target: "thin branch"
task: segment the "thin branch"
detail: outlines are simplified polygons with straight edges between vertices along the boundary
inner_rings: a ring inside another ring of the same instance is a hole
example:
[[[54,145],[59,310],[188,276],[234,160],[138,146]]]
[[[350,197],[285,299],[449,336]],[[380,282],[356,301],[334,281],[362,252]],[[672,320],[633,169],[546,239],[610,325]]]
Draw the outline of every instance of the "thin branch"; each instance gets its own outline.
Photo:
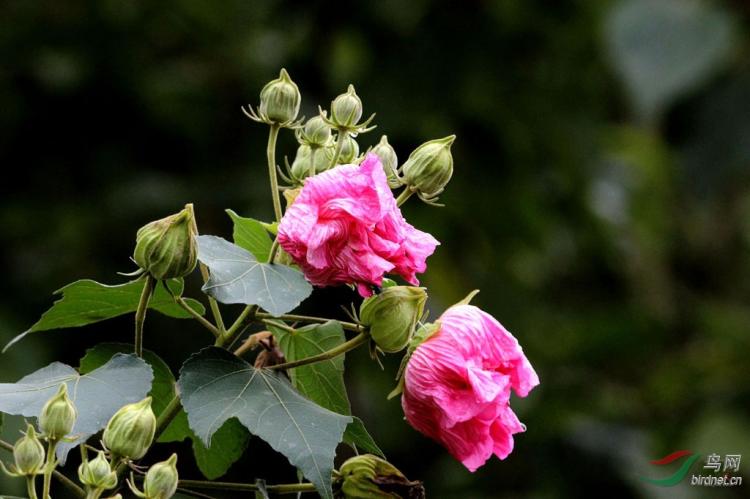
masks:
[[[318,317],[314,317],[302,315],[288,314],[284,314],[276,316],[266,312],[256,312],[255,317],[259,319],[272,319],[295,322],[316,323],[325,323],[331,321],[335,321],[340,323],[344,329],[356,332],[363,332],[364,327],[356,323],[340,321],[333,319]]]
[[[185,310],[202,325],[211,332],[214,336],[218,338],[220,334],[219,330],[209,321],[199,313],[195,310],[180,296],[175,296],[175,300],[178,305]]]
[[[305,365],[323,361],[331,359],[343,354],[367,342],[370,338],[369,333],[363,332],[337,347],[317,355],[280,364],[268,366],[269,369],[289,369]]]
[[[259,490],[257,485],[253,484],[229,482],[217,482],[194,480],[179,480],[178,486],[195,489],[219,490],[238,491],[255,491]],[[300,484],[288,484],[266,485],[266,491],[277,494],[288,494],[312,492],[316,491],[315,486],[311,483],[304,483]]]

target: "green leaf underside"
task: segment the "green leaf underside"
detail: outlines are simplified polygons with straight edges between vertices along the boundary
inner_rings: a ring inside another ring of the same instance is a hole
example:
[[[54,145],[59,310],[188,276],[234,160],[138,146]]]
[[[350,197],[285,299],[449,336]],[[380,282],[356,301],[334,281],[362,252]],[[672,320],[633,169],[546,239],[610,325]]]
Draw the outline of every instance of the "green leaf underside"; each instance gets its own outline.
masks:
[[[162,413],[170,401],[176,394],[175,386],[176,382],[174,377],[166,363],[152,351],[144,350],[144,359],[151,368],[154,375],[149,394],[152,398],[152,409],[157,417]],[[80,374],[86,374],[102,366],[111,358],[118,353],[127,354],[132,352],[133,348],[132,344],[118,343],[101,343],[87,350],[85,355],[80,362],[79,370]]]
[[[190,438],[193,443],[193,452],[199,468],[206,478],[211,480],[223,476],[242,455],[247,447],[249,440],[249,432],[235,420],[231,420],[219,429],[213,437],[211,447],[207,448],[189,428],[186,415],[182,410],[157,440],[162,443],[180,441]],[[152,407],[157,418],[176,394],[176,381],[170,369],[160,357],[151,351],[144,350],[144,359],[152,368],[154,375],[151,391],[149,393],[153,398]],[[83,374],[90,372],[104,364],[116,353],[128,353],[133,349],[132,345],[120,343],[102,343],[88,350],[81,360],[79,371]]]
[[[228,420],[234,417],[253,434],[263,439],[273,448],[282,454],[312,482],[322,497],[332,499],[331,475],[336,448],[352,418],[332,412],[301,396],[282,375],[273,371],[255,368],[243,360],[220,348],[210,347],[190,357],[183,366],[178,384],[183,406],[187,413],[191,429],[208,445],[215,432]]]
[[[142,400],[150,390],[153,377],[152,369],[141,359],[133,355],[117,354],[102,366],[88,373],[81,375],[73,368],[57,361],[21,379],[16,383],[0,383],[0,412],[27,417],[37,417],[46,402],[57,390],[61,383],[66,383],[69,395],[78,410],[78,417],[71,433],[79,438],[73,443],[61,443],[58,447],[58,456],[63,465],[69,451],[83,441],[103,428],[114,413],[124,405]]]
[[[38,321],[25,332],[13,339],[5,348],[6,349],[30,333],[54,329],[78,327],[134,312],[137,307],[143,287],[143,280],[137,280],[118,285],[105,285],[92,280],[84,279],[69,284],[54,293],[62,294],[62,298],[56,301],[50,309],[46,311]],[[181,308],[160,284],[155,290],[148,307],[173,318],[191,318],[191,315]],[[181,295],[183,288],[183,279],[174,279],[169,281],[170,289],[177,295]],[[202,315],[206,312],[201,303],[189,298],[186,300],[192,308]]]
[[[281,315],[294,309],[312,293],[312,287],[305,279],[302,273],[285,265],[259,262],[252,253],[217,236],[198,236],[198,258],[210,269],[210,278],[202,290],[222,303],[230,304],[239,303],[249,305],[258,305],[273,315]]]
[[[331,359],[291,369],[289,373],[294,387],[303,395],[325,408],[342,415],[351,415],[351,409],[344,381],[344,354]],[[269,325],[269,330],[274,334],[287,360],[294,361],[322,353],[343,344],[346,340],[343,328],[338,321],[330,321],[324,324],[308,325],[291,332]],[[345,431],[344,442],[378,455],[384,455],[367,432],[360,418],[354,418]]]
[[[246,218],[240,216],[232,210],[228,209],[227,213],[233,221],[233,239],[235,244],[249,251],[255,256],[257,260],[263,262],[268,261],[272,245],[272,241],[268,232],[261,222],[251,218]]]

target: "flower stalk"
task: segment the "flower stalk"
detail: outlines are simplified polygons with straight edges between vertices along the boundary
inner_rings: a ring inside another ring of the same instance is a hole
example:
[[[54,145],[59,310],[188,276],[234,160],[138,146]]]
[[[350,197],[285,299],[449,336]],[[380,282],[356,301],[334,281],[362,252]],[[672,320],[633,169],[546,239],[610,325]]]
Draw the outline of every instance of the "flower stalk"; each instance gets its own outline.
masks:
[[[136,312],[135,319],[135,352],[138,357],[143,357],[143,332],[145,319],[150,299],[153,293],[155,281],[153,277],[149,274],[145,275],[144,285]]]

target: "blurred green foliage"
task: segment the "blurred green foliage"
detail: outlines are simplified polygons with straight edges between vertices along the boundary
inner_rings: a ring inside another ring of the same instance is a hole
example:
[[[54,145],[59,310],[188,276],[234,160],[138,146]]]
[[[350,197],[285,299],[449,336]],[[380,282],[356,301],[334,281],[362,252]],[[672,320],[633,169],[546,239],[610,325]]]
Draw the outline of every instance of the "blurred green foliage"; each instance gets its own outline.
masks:
[[[265,128],[243,118],[239,106],[256,102],[260,87],[285,66],[303,91],[303,114],[309,116],[352,82],[380,128],[357,139],[366,148],[386,133],[402,160],[422,141],[456,133],[454,179],[440,199],[448,206],[439,210],[412,200],[403,209],[410,221],[442,242],[423,281],[429,288],[434,316],[475,287],[483,289],[474,302],[494,314],[519,338],[542,380],[541,386],[514,406],[529,430],[516,438],[516,451],[503,463],[495,459],[472,475],[437,446],[407,426],[397,401],[386,402],[399,359],[391,355],[383,373],[361,351],[347,358],[351,402],[390,459],[412,479],[424,479],[430,498],[619,496],[624,497],[703,497],[713,492],[684,486],[666,491],[637,479],[666,472],[647,463],[677,449],[750,455],[750,362],[750,66],[749,7],[742,1],[435,1],[345,3],[256,1],[7,0],[0,5],[0,162],[6,175],[0,187],[1,261],[5,292],[0,308],[0,341],[5,342],[34,323],[51,302],[51,291],[81,277],[121,283],[114,271],[129,271],[136,228],[194,201],[201,232],[229,236],[231,224],[223,209],[230,207],[242,215],[270,219],[272,214],[265,173]],[[56,359],[75,365],[86,349],[101,341],[130,341],[132,322],[126,317],[80,329],[40,333],[23,341],[0,359],[0,381],[11,381]],[[209,340],[200,328],[151,315],[145,346],[160,353],[173,369]],[[294,471],[254,438],[245,459],[232,467],[227,480],[295,480]],[[323,290],[314,301],[331,306],[353,298],[346,290]],[[4,439],[15,440],[19,422],[7,417]],[[181,474],[198,478],[196,465],[181,457]],[[294,154],[293,136],[284,134],[280,156]],[[724,497],[739,497],[747,487],[721,491]],[[200,283],[187,283],[195,297]]]

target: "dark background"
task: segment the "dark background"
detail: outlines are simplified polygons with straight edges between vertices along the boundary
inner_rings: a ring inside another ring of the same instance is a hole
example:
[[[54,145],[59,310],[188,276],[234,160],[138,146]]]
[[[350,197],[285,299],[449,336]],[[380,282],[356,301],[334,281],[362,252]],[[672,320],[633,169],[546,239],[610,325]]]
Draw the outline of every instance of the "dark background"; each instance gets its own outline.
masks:
[[[244,118],[239,106],[256,102],[261,87],[285,66],[303,93],[303,114],[310,116],[353,82],[379,129],[357,138],[363,150],[386,133],[402,160],[422,141],[455,133],[455,174],[437,210],[412,199],[403,209],[410,222],[442,241],[423,280],[430,290],[433,317],[476,287],[482,290],[474,302],[493,314],[518,337],[543,382],[527,399],[512,402],[529,431],[516,437],[516,450],[503,463],[495,458],[473,475],[404,422],[398,401],[386,401],[399,358],[389,358],[383,373],[361,351],[347,357],[349,390],[355,408],[391,460],[411,478],[424,480],[430,498],[521,497],[741,497],[749,485],[720,491],[685,486],[665,490],[639,481],[640,476],[663,478],[677,469],[647,464],[675,450],[750,456],[750,334],[750,45],[747,2],[678,0],[397,2],[131,1],[6,0],[0,4],[0,208],[2,289],[0,337],[2,344],[28,327],[53,303],[52,291],[83,276],[108,283],[123,282],[138,227],[195,202],[200,232],[229,237],[231,227],[224,208],[267,221],[272,215],[265,165],[266,128]],[[127,317],[82,328],[33,334],[0,358],[0,381],[12,381],[57,359],[75,365],[86,349],[101,341],[131,341],[132,318]],[[149,315],[145,345],[161,354],[176,372],[184,358],[211,340],[196,324]],[[233,466],[227,480],[294,480],[294,472],[280,459],[264,464],[268,449],[254,439],[245,459]],[[332,310],[354,295],[340,290],[319,293],[313,301]],[[199,478],[186,446],[179,465],[184,478]],[[292,134],[284,132],[278,157],[295,152]],[[13,417],[2,435],[14,441],[19,422]],[[3,493],[19,484],[1,477]],[[197,275],[189,287],[199,297]],[[746,480],[750,463],[740,463]]]

